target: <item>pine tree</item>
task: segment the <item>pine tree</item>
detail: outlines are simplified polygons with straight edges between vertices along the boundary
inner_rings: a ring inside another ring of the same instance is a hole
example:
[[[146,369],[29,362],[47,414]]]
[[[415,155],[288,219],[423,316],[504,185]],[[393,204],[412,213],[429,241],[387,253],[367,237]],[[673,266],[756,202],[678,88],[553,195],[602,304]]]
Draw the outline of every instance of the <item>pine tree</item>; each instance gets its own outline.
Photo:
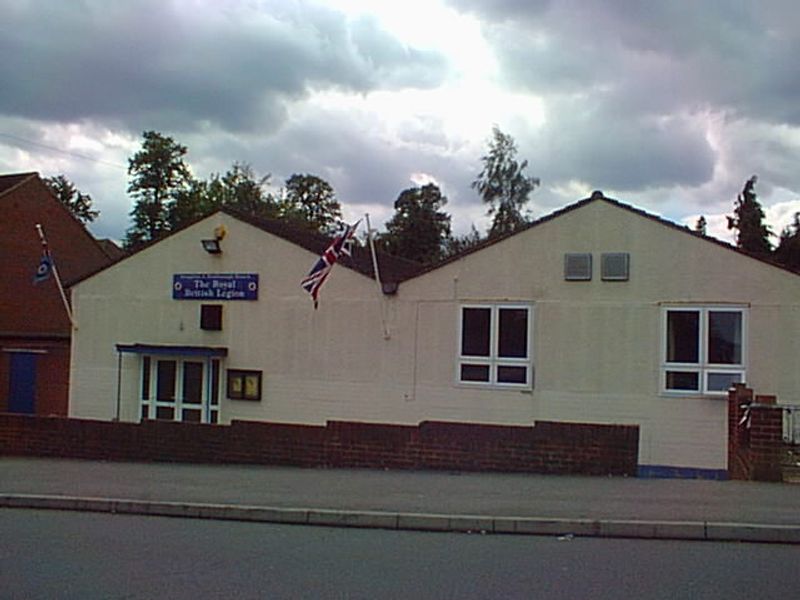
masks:
[[[775,252],[775,260],[781,264],[794,270],[800,271],[800,213],[795,213],[793,223],[785,228],[780,235],[780,240]]]
[[[704,216],[702,214],[698,219],[695,224],[694,230],[698,233],[703,235],[707,235],[707,222]]]
[[[738,197],[735,205],[734,216],[728,216],[728,229],[736,230],[736,247],[760,257],[766,257],[770,255],[772,249],[769,239],[771,233],[768,227],[763,223],[765,216],[754,189],[758,177],[754,175],[745,184],[742,192]]]

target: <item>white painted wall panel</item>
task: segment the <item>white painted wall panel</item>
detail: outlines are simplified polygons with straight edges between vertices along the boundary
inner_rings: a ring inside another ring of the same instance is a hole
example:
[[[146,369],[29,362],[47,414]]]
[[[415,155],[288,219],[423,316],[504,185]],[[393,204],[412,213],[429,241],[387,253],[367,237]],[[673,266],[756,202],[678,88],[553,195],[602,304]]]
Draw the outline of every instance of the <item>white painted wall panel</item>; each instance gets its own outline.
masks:
[[[607,202],[593,202],[401,284],[398,295],[384,298],[391,338],[384,339],[381,329],[381,309],[373,280],[338,265],[325,286],[317,312],[298,284],[317,257],[301,248],[223,214],[209,218],[75,286],[72,296],[80,328],[73,338],[71,415],[110,419],[109,398],[116,395],[116,342],[224,346],[230,350],[225,367],[263,370],[262,402],[222,401],[221,419],[256,419],[302,423],[323,423],[329,419],[415,423],[428,419],[528,425],[536,420],[636,424],[641,426],[640,464],[725,469],[726,415],[724,399],[664,397],[659,393],[662,306],[666,303],[736,303],[749,306],[749,382],[758,392],[800,397],[800,278]],[[481,389],[456,384],[459,309],[463,303],[523,302],[532,305],[535,384],[532,391]],[[204,332],[199,329],[199,302],[171,300],[170,287],[173,273],[259,273],[261,283],[258,302],[225,302],[223,332]],[[125,356],[122,376],[123,420],[137,420],[138,356]],[[566,252],[592,252],[594,272],[591,282],[564,282],[563,261]],[[600,257],[603,252],[630,252],[630,281],[601,282]],[[199,245],[220,222],[228,228],[221,257],[208,256]]]

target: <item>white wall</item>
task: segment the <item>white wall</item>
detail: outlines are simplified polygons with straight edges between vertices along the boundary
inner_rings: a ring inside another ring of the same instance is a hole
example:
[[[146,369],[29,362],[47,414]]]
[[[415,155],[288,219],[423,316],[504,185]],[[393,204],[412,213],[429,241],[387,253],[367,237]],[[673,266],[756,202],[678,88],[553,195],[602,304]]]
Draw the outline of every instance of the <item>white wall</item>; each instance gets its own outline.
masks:
[[[640,424],[640,464],[726,469],[726,402],[724,398],[668,396],[660,393],[662,331],[661,322],[662,307],[669,303],[740,304],[749,307],[749,382],[758,392],[788,398],[800,398],[800,342],[800,277],[742,255],[607,202],[594,202],[545,222],[532,229],[403,284],[400,291],[405,299],[418,298],[423,325],[418,359],[431,372],[430,383],[415,394],[424,411],[442,405],[443,398],[455,398],[454,343],[440,343],[457,335],[458,309],[462,303],[489,301],[525,301],[534,303],[534,358],[536,378],[533,392],[490,390],[457,395],[450,418],[524,424],[536,420]],[[600,279],[600,255],[605,252],[629,252],[631,274],[628,282],[605,282]],[[592,252],[594,276],[590,282],[567,282],[563,275],[564,253]]]
[[[725,399],[667,397],[659,393],[662,304],[675,302],[738,303],[749,305],[749,383],[759,392],[799,398],[800,278],[606,202],[593,202],[402,284],[397,295],[384,298],[391,338],[382,338],[380,307],[373,280],[338,265],[325,285],[317,312],[299,284],[317,257],[299,247],[225,215],[213,216],[75,286],[72,296],[80,329],[74,334],[70,411],[73,416],[108,419],[115,414],[117,343],[136,343],[226,346],[230,351],[224,366],[264,371],[262,402],[222,401],[221,420],[246,419],[322,424],[329,419],[415,423],[427,419],[527,425],[537,420],[637,424],[641,426],[640,464],[725,469]],[[525,391],[469,388],[456,383],[459,307],[465,302],[519,301],[533,305],[534,389]],[[199,329],[199,302],[171,300],[173,273],[259,273],[260,300],[226,302],[223,332],[204,332]],[[122,374],[123,419],[137,420],[138,357],[125,355]],[[563,261],[566,252],[592,252],[595,274],[591,282],[564,282]],[[600,281],[600,253],[629,252],[632,274],[628,282]],[[228,230],[221,257],[209,256],[200,247],[200,241],[222,222]]]

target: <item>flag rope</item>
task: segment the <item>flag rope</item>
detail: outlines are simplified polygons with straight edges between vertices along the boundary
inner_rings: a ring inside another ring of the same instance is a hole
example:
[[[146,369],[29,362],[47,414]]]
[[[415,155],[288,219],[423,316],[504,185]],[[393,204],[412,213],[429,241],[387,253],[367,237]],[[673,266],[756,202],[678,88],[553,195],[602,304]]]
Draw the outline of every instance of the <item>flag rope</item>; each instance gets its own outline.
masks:
[[[385,298],[383,292],[383,288],[380,276],[377,258],[369,216],[369,214],[365,214],[365,219],[367,227],[367,234],[372,260],[374,276],[377,285],[380,307],[382,330],[384,339],[387,340],[391,338],[388,328],[386,316],[385,312],[386,304]]]

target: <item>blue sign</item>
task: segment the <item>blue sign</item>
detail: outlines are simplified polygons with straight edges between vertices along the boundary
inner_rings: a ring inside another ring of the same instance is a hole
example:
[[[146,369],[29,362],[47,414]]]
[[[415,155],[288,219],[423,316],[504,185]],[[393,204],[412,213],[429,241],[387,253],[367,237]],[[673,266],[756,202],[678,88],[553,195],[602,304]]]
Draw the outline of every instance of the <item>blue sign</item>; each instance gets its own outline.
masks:
[[[220,301],[237,300],[257,300],[259,283],[258,274],[173,274],[172,298],[176,300],[216,300]]]

